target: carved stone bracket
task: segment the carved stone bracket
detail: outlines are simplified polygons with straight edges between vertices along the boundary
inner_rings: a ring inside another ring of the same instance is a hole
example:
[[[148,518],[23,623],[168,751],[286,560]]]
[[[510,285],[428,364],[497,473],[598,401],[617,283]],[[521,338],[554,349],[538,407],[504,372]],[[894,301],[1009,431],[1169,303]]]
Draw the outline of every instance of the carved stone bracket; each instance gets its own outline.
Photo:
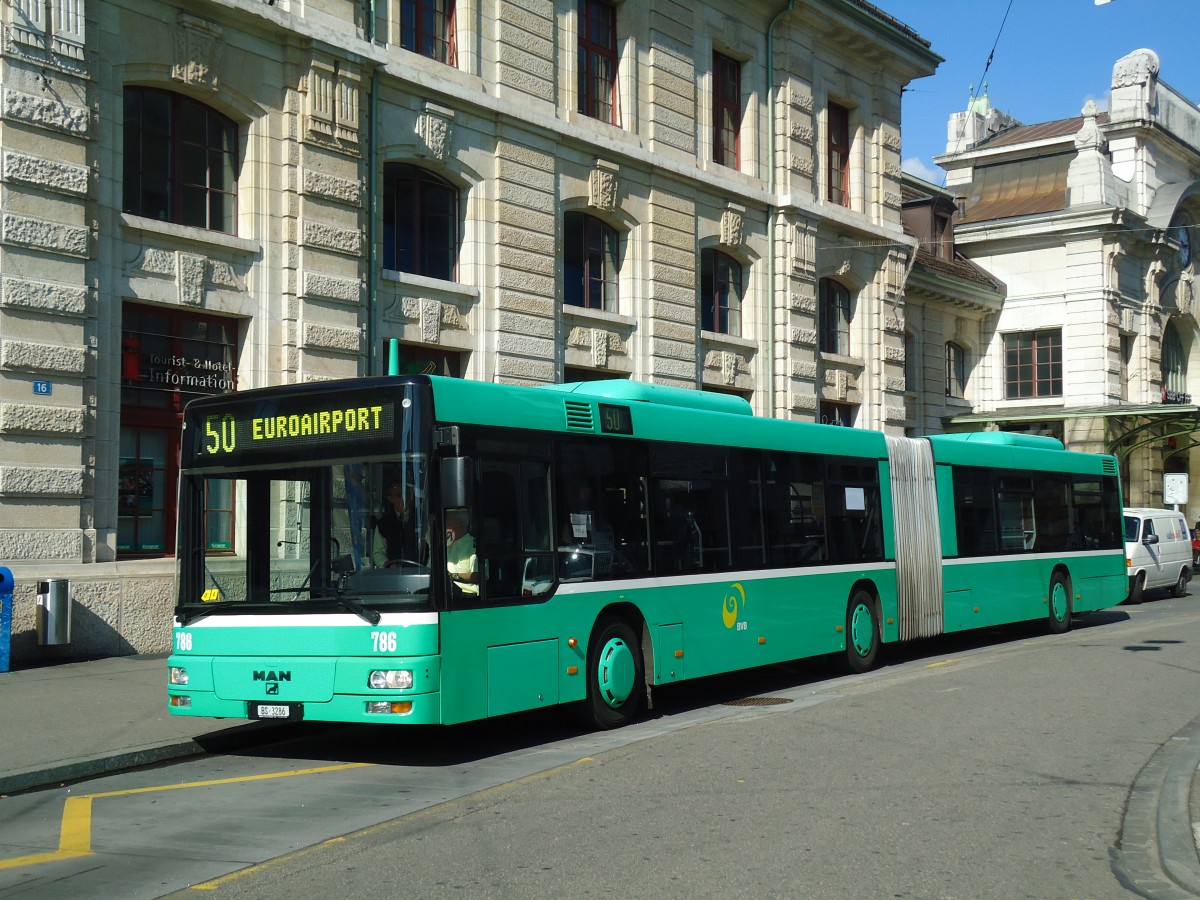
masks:
[[[340,60],[316,58],[311,61],[307,84],[307,101],[305,120],[306,135],[310,138],[337,143],[344,149],[357,153],[359,126],[359,97],[361,86],[361,77],[355,68]]]
[[[726,246],[733,247],[741,246],[744,241],[744,220],[745,212],[744,208],[730,202],[722,213],[721,222],[721,243]]]
[[[177,269],[176,278],[180,305],[199,307],[203,305],[206,269],[206,261],[204,257],[194,254],[179,252],[176,256]]]
[[[450,151],[454,114],[454,110],[427,102],[416,122],[416,131],[421,141],[425,155],[440,161],[446,161]]]
[[[177,303],[184,306],[201,307],[205,305],[207,289],[210,285],[238,292],[245,292],[245,286],[232,265],[225,260],[211,260],[201,255],[152,247],[143,247],[138,257],[127,265],[127,272],[168,277],[175,282]]]
[[[597,159],[594,167],[589,176],[589,205],[595,209],[607,211],[615,210],[617,206],[619,186],[618,177],[619,169],[617,165]]]
[[[175,34],[175,61],[172,68],[172,77],[191,86],[214,91],[219,90],[219,76],[222,48],[222,29],[214,23],[187,13],[180,13],[177,19],[177,28]]]
[[[420,304],[420,325],[422,340],[430,344],[436,344],[440,342],[440,337],[442,314],[441,303],[433,299],[421,299]]]
[[[789,102],[794,107],[811,113],[813,109],[813,94],[811,89],[806,85],[793,82],[789,88]]]

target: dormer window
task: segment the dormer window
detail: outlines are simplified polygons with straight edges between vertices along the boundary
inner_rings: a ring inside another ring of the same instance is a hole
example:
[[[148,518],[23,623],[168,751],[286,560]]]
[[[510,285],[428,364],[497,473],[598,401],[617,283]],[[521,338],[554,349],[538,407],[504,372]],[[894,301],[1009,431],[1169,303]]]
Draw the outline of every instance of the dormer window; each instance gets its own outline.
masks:
[[[954,258],[953,235],[950,216],[935,212],[933,219],[933,233],[932,237],[934,246],[929,249],[937,258],[948,261]]]

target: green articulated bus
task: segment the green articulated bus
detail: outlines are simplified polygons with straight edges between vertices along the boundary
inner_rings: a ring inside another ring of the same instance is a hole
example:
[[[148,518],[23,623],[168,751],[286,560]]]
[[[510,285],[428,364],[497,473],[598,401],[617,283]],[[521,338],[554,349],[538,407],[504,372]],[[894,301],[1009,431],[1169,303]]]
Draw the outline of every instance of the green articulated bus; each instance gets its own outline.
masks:
[[[179,492],[178,601],[168,670],[170,711],[177,715],[410,724],[450,724],[559,704],[572,704],[600,728],[623,725],[647,707],[653,686],[816,655],[836,655],[855,673],[875,666],[881,644],[1006,623],[1041,620],[1052,633],[1066,631],[1075,615],[1119,604],[1127,592],[1119,476],[1114,457],[1067,452],[1055,439],[999,433],[953,434],[911,440],[870,431],[754,417],[744,399],[620,380],[523,388],[429,376],[396,376],[272,388],[199,399],[186,406]]]

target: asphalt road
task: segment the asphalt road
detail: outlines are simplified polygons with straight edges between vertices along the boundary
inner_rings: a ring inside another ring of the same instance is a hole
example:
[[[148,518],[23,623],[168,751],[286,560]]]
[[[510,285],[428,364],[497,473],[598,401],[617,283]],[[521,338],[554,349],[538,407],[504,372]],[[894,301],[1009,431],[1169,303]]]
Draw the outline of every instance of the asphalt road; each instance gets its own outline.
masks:
[[[787,667],[660,692],[654,718],[618,732],[582,736],[546,716],[518,717],[465,728],[421,731],[335,728],[253,754],[197,760],[8,800],[0,844],[17,828],[29,850],[53,844],[80,804],[90,806],[90,854],[0,872],[0,897],[157,897],[194,885],[215,898],[350,897],[578,897],[1115,898],[1136,896],[1122,849],[1132,787],[1148,764],[1200,715],[1200,597],[1108,611],[1064,636],[1012,629],[963,640],[925,642],[865,678],[837,678],[811,666]],[[750,696],[765,705],[728,705]],[[1189,815],[1200,822],[1194,798]]]

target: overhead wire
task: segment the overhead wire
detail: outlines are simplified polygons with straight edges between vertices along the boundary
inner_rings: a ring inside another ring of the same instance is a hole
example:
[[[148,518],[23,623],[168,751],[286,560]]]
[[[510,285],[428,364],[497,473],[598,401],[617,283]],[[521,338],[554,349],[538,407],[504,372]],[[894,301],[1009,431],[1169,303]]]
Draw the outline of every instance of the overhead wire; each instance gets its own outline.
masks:
[[[1013,5],[1014,0],[1009,0],[1004,14],[991,49],[984,64],[982,72],[977,84],[981,86],[986,90],[986,78],[994,59],[997,48]],[[977,98],[977,90],[976,85],[972,84],[967,106],[968,113]],[[963,128],[960,128],[956,143],[951,153],[958,153],[964,136]],[[945,186],[947,174],[943,171],[941,187]]]

